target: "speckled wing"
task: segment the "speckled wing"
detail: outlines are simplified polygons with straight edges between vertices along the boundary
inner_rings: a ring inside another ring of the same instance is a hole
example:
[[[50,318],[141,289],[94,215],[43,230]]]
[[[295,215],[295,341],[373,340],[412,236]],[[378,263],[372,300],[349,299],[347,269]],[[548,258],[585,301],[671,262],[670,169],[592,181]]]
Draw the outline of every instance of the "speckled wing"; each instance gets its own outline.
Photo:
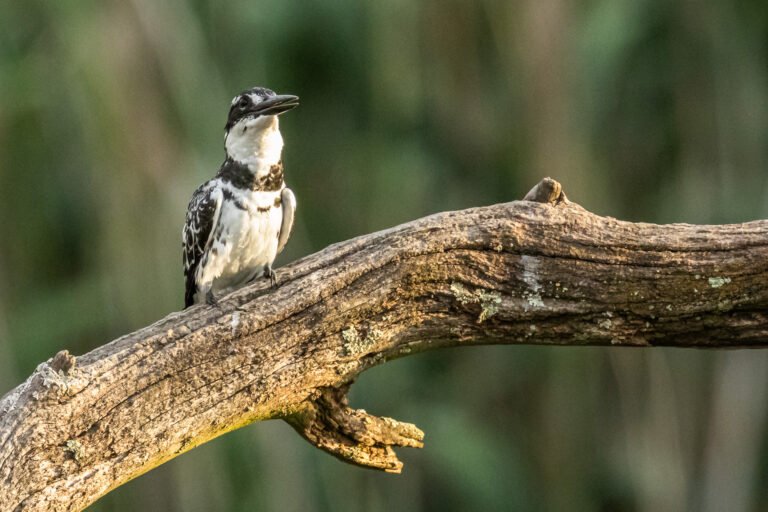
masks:
[[[278,234],[278,245],[277,252],[280,253],[286,244],[291,233],[296,207],[296,200],[292,191],[287,187],[282,190],[281,195],[282,219],[280,231]]]
[[[185,295],[185,308],[195,304],[195,295],[197,291],[196,274],[199,266],[211,244],[212,234],[219,219],[223,195],[220,188],[213,186],[212,182],[207,182],[195,191],[189,203],[182,235],[184,273],[186,278]]]

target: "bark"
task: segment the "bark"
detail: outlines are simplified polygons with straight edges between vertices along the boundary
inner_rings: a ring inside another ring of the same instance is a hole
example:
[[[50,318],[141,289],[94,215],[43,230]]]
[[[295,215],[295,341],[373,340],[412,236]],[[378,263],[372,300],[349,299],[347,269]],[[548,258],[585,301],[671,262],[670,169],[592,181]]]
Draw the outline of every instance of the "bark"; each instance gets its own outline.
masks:
[[[624,222],[592,214],[567,200],[556,181],[544,180],[523,201],[436,215],[341,243],[279,269],[277,290],[261,282],[231,294],[214,307],[196,305],[76,358],[63,351],[38,367],[31,377],[0,400],[0,510],[80,510],[121,484],[206,441],[252,422],[272,418],[286,419],[307,441],[345,461],[393,472],[401,470],[393,446],[422,446],[423,433],[415,426],[350,408],[345,397],[349,386],[361,371],[395,358],[441,347],[487,344],[535,344],[691,347],[695,348],[768,346],[768,220],[726,226],[660,225]]]

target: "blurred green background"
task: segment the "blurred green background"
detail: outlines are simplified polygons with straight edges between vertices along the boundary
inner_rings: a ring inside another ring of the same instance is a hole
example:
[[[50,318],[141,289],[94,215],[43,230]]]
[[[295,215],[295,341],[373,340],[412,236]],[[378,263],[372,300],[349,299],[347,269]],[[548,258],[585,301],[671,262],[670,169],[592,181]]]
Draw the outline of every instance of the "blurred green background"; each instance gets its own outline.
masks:
[[[182,306],[180,232],[188,199],[196,186],[213,175],[223,158],[223,126],[231,97],[254,84],[301,96],[303,105],[283,118],[287,180],[299,199],[298,224],[279,265],[341,240],[436,212],[517,199],[546,174],[561,180],[570,198],[598,213],[636,221],[722,223],[768,217],[768,5],[764,0],[519,0],[285,0],[217,2],[202,0],[42,1],[0,2],[0,394],[14,387],[42,361],[64,347],[79,354],[158,319]],[[485,347],[442,351],[396,361],[364,374],[352,394],[353,405],[418,424],[428,433],[424,450],[400,450],[407,467],[401,476],[379,474],[345,465],[309,446],[280,421],[253,425],[207,444],[116,490],[90,509],[96,511],[464,511],[468,510],[679,511],[768,511],[768,353],[574,348]]]

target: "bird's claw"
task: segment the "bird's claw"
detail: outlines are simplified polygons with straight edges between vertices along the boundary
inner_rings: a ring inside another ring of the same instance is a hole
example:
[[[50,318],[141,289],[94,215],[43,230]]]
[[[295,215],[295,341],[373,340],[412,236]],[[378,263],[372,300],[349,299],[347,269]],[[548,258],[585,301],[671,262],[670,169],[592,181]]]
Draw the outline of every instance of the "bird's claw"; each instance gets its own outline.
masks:
[[[270,266],[267,266],[264,271],[264,277],[268,277],[270,280],[270,284],[272,288],[277,288],[278,286],[278,282],[277,278],[276,273]]]

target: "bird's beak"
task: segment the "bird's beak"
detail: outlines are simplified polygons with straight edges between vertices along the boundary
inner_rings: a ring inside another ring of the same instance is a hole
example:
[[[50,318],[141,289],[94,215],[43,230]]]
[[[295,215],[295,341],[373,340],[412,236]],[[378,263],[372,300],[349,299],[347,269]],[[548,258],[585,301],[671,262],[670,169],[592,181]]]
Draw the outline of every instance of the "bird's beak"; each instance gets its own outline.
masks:
[[[259,115],[278,115],[287,111],[299,105],[299,97],[292,95],[278,95],[269,98],[259,103],[253,107],[252,113]]]

